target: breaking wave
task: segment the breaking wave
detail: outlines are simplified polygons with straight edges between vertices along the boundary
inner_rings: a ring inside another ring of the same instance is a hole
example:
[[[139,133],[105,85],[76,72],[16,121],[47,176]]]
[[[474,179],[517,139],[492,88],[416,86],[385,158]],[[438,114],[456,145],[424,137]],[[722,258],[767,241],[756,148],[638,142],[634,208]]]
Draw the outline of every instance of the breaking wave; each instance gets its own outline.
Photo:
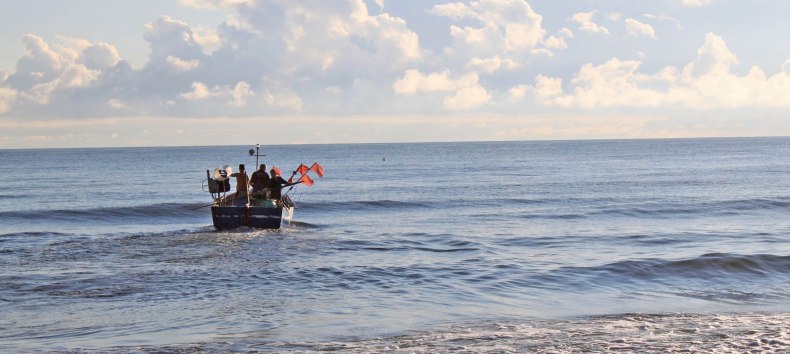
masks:
[[[109,207],[77,209],[36,210],[18,211],[8,211],[0,212],[0,221],[17,222],[25,222],[34,218],[39,221],[46,220],[64,222],[89,222],[108,223],[123,221],[136,221],[150,223],[155,223],[164,219],[171,220],[189,217],[205,216],[207,212],[204,203],[161,203],[157,204],[123,207]]]
[[[646,279],[679,277],[688,278],[692,277],[697,278],[743,276],[753,277],[758,276],[766,276],[774,274],[784,274],[790,271],[790,256],[782,256],[766,254],[745,255],[714,253],[708,253],[692,259],[674,260],[649,259],[639,260],[629,260],[617,262],[597,267],[587,268],[583,271],[608,273],[638,279]]]

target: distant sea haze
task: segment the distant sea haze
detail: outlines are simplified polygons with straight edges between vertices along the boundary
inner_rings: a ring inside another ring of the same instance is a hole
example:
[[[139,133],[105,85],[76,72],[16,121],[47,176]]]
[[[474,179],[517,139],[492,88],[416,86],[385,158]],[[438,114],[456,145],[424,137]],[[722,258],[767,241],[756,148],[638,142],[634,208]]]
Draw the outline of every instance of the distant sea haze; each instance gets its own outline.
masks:
[[[327,173],[311,187],[299,186],[289,193],[297,205],[295,225],[276,231],[242,229],[220,232],[212,228],[208,194],[203,187],[206,171],[222,165],[256,165],[246,146],[227,147],[0,150],[0,223],[0,352],[64,351],[81,352],[159,352],[334,351],[349,352],[653,352],[790,351],[790,138],[728,138],[708,139],[261,146],[265,164],[287,171],[318,161]]]

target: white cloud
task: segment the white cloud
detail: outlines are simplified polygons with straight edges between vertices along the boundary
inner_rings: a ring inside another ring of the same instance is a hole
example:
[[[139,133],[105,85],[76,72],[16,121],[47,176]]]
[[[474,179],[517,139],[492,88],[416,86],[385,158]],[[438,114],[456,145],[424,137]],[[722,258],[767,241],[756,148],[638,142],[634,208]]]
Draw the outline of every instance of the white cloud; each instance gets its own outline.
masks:
[[[503,59],[498,56],[493,57],[484,59],[480,58],[472,58],[468,66],[477,68],[488,74],[492,74],[500,70],[504,70],[511,71],[517,69],[520,65],[512,59]]]
[[[463,87],[458,90],[455,95],[445,98],[444,103],[444,107],[451,110],[461,110],[477,108],[482,106],[489,102],[491,97],[487,90],[478,84],[475,84]]]
[[[112,45],[75,38],[60,37],[61,46],[51,46],[38,36],[29,35],[24,38],[26,53],[13,72],[4,76],[0,86],[16,92],[14,101],[20,105],[10,105],[10,91],[4,91],[4,111],[26,106],[25,115],[49,115],[81,116],[80,110],[89,110],[88,115],[116,114],[123,101],[124,114],[155,113],[159,108],[173,115],[214,115],[224,112],[219,103],[235,108],[234,112],[252,114],[299,111],[305,108],[347,107],[333,102],[322,103],[315,99],[323,93],[311,87],[320,85],[363,95],[371,102],[387,100],[380,93],[409,67],[417,67],[425,54],[416,33],[410,30],[404,20],[386,13],[370,15],[363,0],[311,0],[298,3],[277,0],[257,1],[183,1],[182,5],[214,8],[237,12],[216,29],[201,27],[192,28],[185,22],[164,15],[144,26],[144,37],[150,48],[149,60],[142,69],[133,70]],[[74,94],[80,94],[80,105],[64,105],[62,109],[48,107],[54,97],[66,100]],[[285,98],[284,104],[262,100],[249,100],[257,92],[268,92],[268,97]],[[215,106],[189,107],[183,100],[209,100]],[[501,69],[514,66],[513,61],[502,58]],[[367,82],[365,89],[354,88],[356,82]]]
[[[567,42],[564,40],[567,38],[573,38],[573,33],[569,28],[564,28],[558,31],[557,35],[549,37],[545,42],[546,48],[560,49],[564,49],[568,48]]]
[[[393,84],[393,89],[395,93],[408,95],[421,92],[451,91],[457,88],[457,83],[449,78],[449,71],[445,71],[424,75],[418,70],[412,69],[406,71],[403,77]]]
[[[301,99],[298,95],[288,92],[278,92],[266,91],[263,96],[265,101],[267,105],[273,108],[284,109],[288,111],[298,112],[302,110],[303,106],[303,103]]]
[[[651,19],[658,20],[667,21],[671,22],[675,24],[677,30],[683,29],[682,28],[681,24],[678,19],[664,15],[656,15],[646,13],[642,15],[644,16]]]
[[[538,75],[535,80],[535,86],[525,85],[519,85],[510,89],[509,92],[511,98],[517,99],[521,99],[530,94],[535,98],[544,103],[550,103],[550,99],[554,98],[563,94],[562,79],[558,78],[553,78],[543,75]]]
[[[209,89],[207,85],[203,83],[199,82],[193,82],[191,88],[192,86],[192,91],[184,93],[179,96],[187,100],[201,100],[218,95],[218,88],[214,88],[213,90]]]
[[[710,5],[711,4],[713,0],[682,0],[683,5],[688,6],[694,6],[698,7]]]
[[[174,69],[180,72],[184,72],[192,70],[198,67],[199,63],[198,59],[187,60],[183,60],[179,58],[175,57],[169,54],[166,58],[166,62]]]
[[[575,14],[572,20],[561,14],[537,14],[525,0],[491,0],[420,3],[423,11],[403,11],[402,3],[386,2],[386,7],[406,17],[402,18],[383,11],[385,1],[339,0],[265,0],[235,1],[185,1],[181,4],[226,12],[227,20],[215,28],[199,27],[164,15],[145,26],[144,37],[150,49],[149,61],[134,69],[111,44],[57,36],[50,43],[33,34],[24,37],[25,51],[15,67],[0,74],[0,117],[19,119],[126,117],[132,116],[215,117],[314,115],[338,116],[347,115],[443,114],[448,110],[467,110],[502,114],[634,111],[662,112],[670,110],[700,111],[744,107],[767,109],[788,107],[790,59],[780,69],[743,66],[721,37],[714,34],[692,36],[695,26],[682,35],[700,39],[697,58],[690,63],[662,68],[654,45],[666,46],[679,35],[657,20],[678,21],[654,15],[629,19],[633,11],[612,14],[610,9],[579,13],[571,4],[565,13]],[[593,44],[597,39],[578,35],[579,31],[610,34],[600,23],[612,28],[612,39]],[[627,33],[638,37],[625,47],[616,45]],[[643,20],[666,32],[659,40],[653,27],[636,19]],[[686,49],[671,56],[676,60],[690,54]],[[559,30],[548,34],[545,27]],[[624,23],[616,31],[613,23]],[[651,53],[649,64],[644,53]]]
[[[18,61],[15,73],[7,79],[11,84],[23,89],[27,89],[34,85],[56,79],[61,73],[65,63],[61,55],[50,49],[49,45],[41,38],[31,34],[26,34],[23,39],[25,46],[26,54]]]
[[[546,32],[542,27],[542,16],[536,13],[525,0],[481,0],[468,3],[450,3],[433,6],[433,13],[458,20],[471,19],[479,21],[482,25],[481,27],[465,27],[451,26],[451,34],[459,43],[464,44],[477,53],[508,52],[530,51],[541,43]]]
[[[242,107],[246,105],[247,101],[250,97],[254,96],[254,93],[251,89],[251,85],[248,83],[243,81],[236,84],[231,94],[232,99],[231,102],[232,105],[238,107]]]
[[[121,58],[116,48],[106,43],[94,43],[87,46],[76,61],[77,63],[85,65],[88,69],[105,70],[111,68],[118,64]]]
[[[323,91],[331,95],[336,96],[342,95],[344,92],[343,88],[339,86],[332,86],[325,88]]]
[[[96,85],[103,70],[108,70],[118,64],[119,58],[114,47],[104,43],[92,43],[87,41],[64,37],[59,37],[63,44],[53,48],[41,38],[31,33],[23,37],[26,51],[25,55],[18,61],[14,72],[4,78],[2,85],[6,88],[3,101],[4,111],[9,111],[10,96],[19,104],[32,103],[43,105],[50,103],[53,97],[61,92],[68,94],[79,89],[87,89]],[[56,110],[61,110],[65,107],[52,108]],[[8,92],[14,92],[13,96]]]
[[[573,94],[556,97],[550,103],[565,107],[592,108],[623,107],[657,107],[663,105],[700,110],[719,108],[760,107],[790,107],[790,74],[785,69],[772,76],[767,76],[761,68],[753,67],[744,77],[732,72],[732,66],[738,62],[736,57],[727,47],[723,39],[715,34],[710,33],[705,36],[705,42],[699,50],[697,59],[680,70],[669,66],[654,74],[643,74],[638,71],[641,61],[622,61],[615,58],[599,66],[586,63],[572,81],[573,86]]]
[[[56,80],[60,86],[67,88],[84,88],[90,86],[93,82],[97,80],[100,74],[100,71],[89,69],[83,65],[70,65],[64,69],[60,77]]]
[[[454,92],[453,96],[445,97],[444,102],[444,108],[454,110],[477,108],[487,103],[491,100],[491,96],[486,89],[479,84],[479,76],[475,73],[470,73],[457,79],[451,79],[449,70],[426,75],[416,70],[408,70],[401,79],[397,80],[393,85],[393,89],[397,94],[404,95],[410,95],[421,92]]]
[[[4,113],[10,110],[11,104],[15,101],[18,94],[16,90],[2,87],[0,87],[0,113]]]
[[[216,86],[209,88],[206,84],[199,82],[193,82],[191,86],[192,90],[181,94],[180,97],[186,100],[193,101],[204,100],[212,98],[220,98],[227,101],[228,104],[235,107],[242,107],[246,106],[248,99],[254,96],[254,94],[249,83],[242,81],[231,88],[230,86]]]
[[[637,36],[644,36],[652,38],[656,38],[655,31],[651,25],[643,23],[631,18],[625,20],[627,31],[630,35]]]
[[[130,108],[127,103],[122,100],[118,99],[111,99],[107,101],[107,105],[116,110],[126,110],[130,109]]]
[[[647,89],[639,88],[639,77],[637,70],[641,63],[637,61],[622,61],[615,58],[599,66],[594,66],[590,64],[585,64],[573,80],[574,88],[573,95],[558,97],[553,101],[561,106],[568,107],[572,106],[584,108],[623,106],[643,106],[652,107],[662,102],[660,93]]]
[[[240,5],[249,5],[255,2],[252,0],[179,0],[179,4],[182,6],[206,9],[229,8]]]
[[[535,91],[537,96],[543,98],[558,96],[563,93],[562,84],[562,79],[556,78],[552,78],[542,75],[538,75],[536,78],[536,84]]]
[[[164,60],[168,57],[171,56],[185,60],[189,60],[200,58],[203,54],[203,48],[196,40],[191,29],[188,24],[182,21],[170,18],[169,16],[162,16],[154,21],[145,25],[144,39],[149,42],[151,49],[150,59],[155,62]]]
[[[732,65],[738,64],[738,60],[734,53],[731,52],[722,38],[712,33],[708,33],[705,37],[704,45],[697,51],[698,57],[696,62],[690,64],[684,68],[684,72],[690,75],[721,74],[728,73]]]
[[[590,11],[592,12],[577,13],[572,16],[572,20],[579,24],[579,29],[583,31],[598,33],[609,34],[609,30],[605,27],[597,24],[593,22],[593,18],[596,12],[597,11]]]
[[[219,34],[216,29],[211,28],[203,26],[199,26],[194,28],[193,33],[194,38],[197,43],[204,49],[204,53],[208,54],[215,51],[220,48],[222,44],[222,40]]]

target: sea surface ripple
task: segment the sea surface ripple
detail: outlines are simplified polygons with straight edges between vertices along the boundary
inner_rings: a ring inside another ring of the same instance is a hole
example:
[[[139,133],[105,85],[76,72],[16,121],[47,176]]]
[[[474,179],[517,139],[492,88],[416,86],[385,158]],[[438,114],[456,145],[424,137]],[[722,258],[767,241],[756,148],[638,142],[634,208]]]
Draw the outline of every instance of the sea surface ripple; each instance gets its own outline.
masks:
[[[208,194],[202,188],[206,170],[220,165],[255,164],[243,146],[220,147],[0,150],[0,170],[25,172],[0,176],[0,352],[313,352],[317,351],[366,352],[690,352],[752,351],[787,352],[790,348],[790,177],[790,138],[705,139],[265,146],[266,163],[286,170],[318,160],[328,173],[311,188],[301,186],[289,192],[298,205],[295,224],[277,231],[242,229],[218,232],[211,225]]]

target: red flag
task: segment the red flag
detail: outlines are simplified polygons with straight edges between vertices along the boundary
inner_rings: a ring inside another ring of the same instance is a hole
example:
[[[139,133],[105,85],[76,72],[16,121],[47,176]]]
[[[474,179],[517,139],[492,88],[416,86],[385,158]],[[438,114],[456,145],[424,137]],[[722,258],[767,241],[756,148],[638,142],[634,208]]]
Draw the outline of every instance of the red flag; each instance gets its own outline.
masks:
[[[314,182],[308,175],[302,175],[297,182],[301,182],[307,186],[311,186],[315,183]]]
[[[296,171],[301,174],[303,175],[307,173],[309,170],[309,168],[303,164],[300,164]]]
[[[315,172],[317,173],[319,177],[323,178],[324,174],[324,170],[322,166],[320,166],[316,161],[310,168],[310,170]]]
[[[278,175],[282,175],[281,170],[278,168],[274,166],[272,168],[277,174]]]

